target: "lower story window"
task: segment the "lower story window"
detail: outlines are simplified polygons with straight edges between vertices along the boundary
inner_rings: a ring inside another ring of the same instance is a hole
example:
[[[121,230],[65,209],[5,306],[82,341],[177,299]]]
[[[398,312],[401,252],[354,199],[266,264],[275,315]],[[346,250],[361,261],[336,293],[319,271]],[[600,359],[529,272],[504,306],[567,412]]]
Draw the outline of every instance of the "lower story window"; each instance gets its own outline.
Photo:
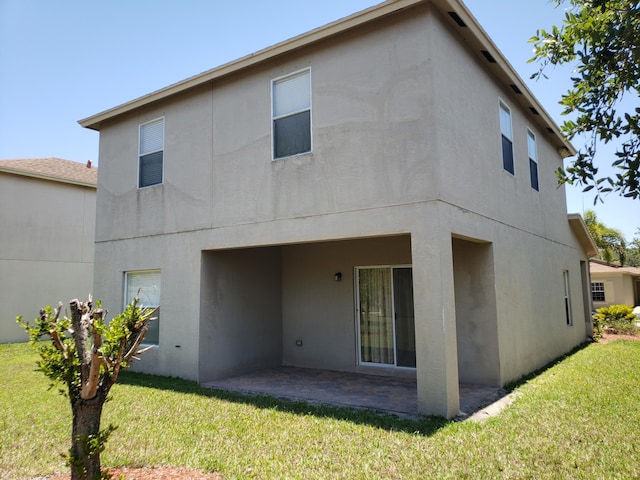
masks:
[[[131,271],[125,273],[125,306],[131,303],[135,297],[139,298],[139,306],[146,308],[159,308],[153,315],[156,319],[148,323],[148,330],[144,340],[145,344],[159,344],[160,300],[161,285],[160,270],[146,270],[144,271]]]
[[[566,320],[566,324],[570,327],[573,323],[572,318],[572,312],[570,294],[570,282],[569,273],[568,269],[563,271],[564,291],[564,300]]]
[[[603,282],[591,282],[592,301],[597,302],[606,302],[605,295],[605,290]]]

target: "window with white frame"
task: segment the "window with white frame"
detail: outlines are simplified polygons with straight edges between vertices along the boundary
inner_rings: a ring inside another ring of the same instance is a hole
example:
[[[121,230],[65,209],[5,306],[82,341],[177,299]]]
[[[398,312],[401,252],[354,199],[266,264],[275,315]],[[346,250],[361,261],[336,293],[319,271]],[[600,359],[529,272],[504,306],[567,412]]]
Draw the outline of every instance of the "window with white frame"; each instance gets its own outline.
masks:
[[[534,190],[539,191],[538,169],[537,150],[536,137],[534,133],[530,130],[527,131],[527,136],[528,154],[529,160],[530,178],[531,186]]]
[[[311,78],[310,69],[307,69],[272,81],[272,118],[273,158],[277,159],[304,153],[311,152]]]
[[[143,308],[158,308],[153,317],[157,319],[148,323],[148,330],[143,343],[154,344],[159,344],[160,304],[161,280],[160,270],[146,270],[144,271],[135,271],[125,272],[125,306],[130,304],[136,296],[139,300],[138,305]]]
[[[564,295],[564,300],[566,320],[566,324],[569,326],[573,325],[572,318],[572,312],[570,294],[570,282],[569,273],[568,269],[563,271]]]
[[[591,282],[592,302],[605,302],[606,300],[605,293],[605,289],[604,282]]]
[[[511,174],[515,174],[513,143],[512,127],[511,110],[501,101],[499,105],[500,115],[501,144],[503,163],[503,168]]]
[[[139,138],[139,158],[138,187],[141,188],[163,183],[163,164],[164,142],[164,118],[160,118],[140,125]]]

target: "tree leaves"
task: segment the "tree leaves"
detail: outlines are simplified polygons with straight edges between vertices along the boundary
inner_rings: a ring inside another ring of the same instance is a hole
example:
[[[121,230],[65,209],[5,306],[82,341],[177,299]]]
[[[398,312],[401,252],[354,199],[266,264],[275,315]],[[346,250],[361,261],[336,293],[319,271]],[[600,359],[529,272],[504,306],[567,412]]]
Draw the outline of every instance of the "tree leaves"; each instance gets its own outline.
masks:
[[[121,368],[126,368],[135,354],[146,333],[148,322],[153,320],[152,316],[155,310],[139,307],[137,297],[124,311],[106,324],[106,311],[92,307],[91,299],[87,302],[71,301],[72,319],[61,315],[62,303],[55,309],[49,306],[42,308],[34,326],[17,317],[18,324],[28,333],[31,343],[41,357],[37,367],[52,381],[64,383],[67,387],[67,394],[72,403],[80,398],[82,393],[95,395],[97,388],[101,388],[105,397],[109,389],[115,382]],[[86,388],[91,373],[92,382],[98,383]],[[51,342],[40,342],[48,336]]]
[[[599,222],[594,211],[589,210],[584,213],[584,219],[590,234],[597,246],[599,251],[598,257],[608,263],[616,261],[625,266],[627,255],[627,246],[623,234],[618,230],[609,227]]]
[[[640,133],[638,99],[640,83],[640,6],[636,0],[554,0],[557,6],[569,4],[562,26],[552,26],[550,31],[541,29],[529,40],[534,46],[534,56],[530,61],[540,62],[540,69],[532,78],[544,77],[543,71],[548,65],[575,64],[575,75],[571,78],[572,88],[562,96],[560,103],[565,107],[562,114],[574,117],[563,122],[562,130],[569,140],[586,135],[586,141],[571,164],[559,178],[561,182],[586,186],[584,191],[596,189],[596,201],[606,192],[616,192],[623,196],[635,199],[640,198]],[[618,146],[610,165],[621,171],[612,176],[597,178],[596,157],[598,143],[614,142]]]

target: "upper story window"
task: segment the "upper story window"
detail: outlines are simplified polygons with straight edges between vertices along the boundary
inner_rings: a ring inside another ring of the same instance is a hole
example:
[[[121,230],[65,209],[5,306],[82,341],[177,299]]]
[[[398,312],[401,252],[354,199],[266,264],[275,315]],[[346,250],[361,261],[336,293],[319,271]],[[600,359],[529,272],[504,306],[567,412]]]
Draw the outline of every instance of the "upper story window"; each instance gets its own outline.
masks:
[[[500,120],[501,140],[503,163],[503,168],[511,174],[515,174],[514,163],[513,141],[511,111],[504,103],[500,102]]]
[[[273,158],[277,159],[289,156],[310,152],[311,148],[311,77],[309,68],[304,70],[272,81],[272,117],[273,139]]]
[[[141,188],[163,183],[163,161],[164,139],[164,118],[160,118],[141,125],[140,124],[139,143],[139,160],[138,183],[138,188]]]
[[[529,161],[530,176],[531,186],[534,190],[539,191],[538,170],[537,152],[536,137],[534,133],[529,130],[528,129],[527,134],[528,153]]]

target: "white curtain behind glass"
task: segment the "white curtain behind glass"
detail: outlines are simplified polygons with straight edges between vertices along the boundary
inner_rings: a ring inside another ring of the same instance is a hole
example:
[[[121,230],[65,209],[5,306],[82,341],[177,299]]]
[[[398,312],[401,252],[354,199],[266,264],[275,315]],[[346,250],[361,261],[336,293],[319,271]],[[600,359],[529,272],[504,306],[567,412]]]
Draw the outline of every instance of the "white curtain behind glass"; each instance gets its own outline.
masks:
[[[359,282],[361,361],[375,363],[394,364],[393,314],[391,284],[391,270],[387,268],[359,269]]]

